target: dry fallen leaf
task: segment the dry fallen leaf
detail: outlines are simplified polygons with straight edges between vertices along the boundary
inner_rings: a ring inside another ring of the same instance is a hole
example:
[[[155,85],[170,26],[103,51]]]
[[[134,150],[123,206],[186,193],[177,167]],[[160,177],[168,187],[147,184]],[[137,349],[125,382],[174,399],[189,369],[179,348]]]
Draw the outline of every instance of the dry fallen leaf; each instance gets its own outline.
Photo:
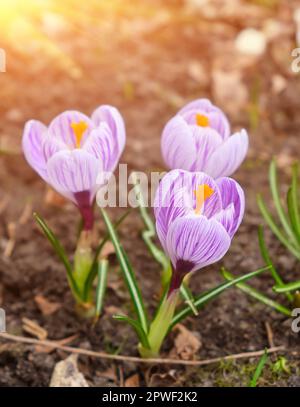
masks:
[[[48,334],[47,330],[46,330],[43,328],[36,322],[27,318],[22,318],[22,327],[24,331],[36,337],[41,340],[45,340],[47,338]]]
[[[196,333],[190,331],[182,325],[178,324],[176,328],[179,332],[175,339],[174,344],[175,345],[171,352],[174,357],[178,357],[184,360],[189,360],[193,359],[196,354],[202,346],[200,335]]]
[[[125,387],[140,387],[139,375],[136,373],[129,377],[125,380]]]
[[[51,315],[57,311],[62,305],[61,303],[53,302],[48,301],[44,296],[40,295],[36,295],[34,298],[35,301],[38,307],[44,316],[48,316]]]
[[[37,344],[36,346],[35,344],[35,352],[40,353],[50,353],[57,348],[54,347],[56,346],[50,346],[52,345],[46,346],[45,346]],[[63,346],[68,345],[75,339],[78,337],[78,334],[75,334],[71,336],[60,340],[56,340],[52,342],[55,344],[58,344]]]
[[[89,387],[89,386],[83,375],[79,370],[77,364],[77,355],[71,355],[64,360],[57,363],[54,369],[49,386],[52,387]]]

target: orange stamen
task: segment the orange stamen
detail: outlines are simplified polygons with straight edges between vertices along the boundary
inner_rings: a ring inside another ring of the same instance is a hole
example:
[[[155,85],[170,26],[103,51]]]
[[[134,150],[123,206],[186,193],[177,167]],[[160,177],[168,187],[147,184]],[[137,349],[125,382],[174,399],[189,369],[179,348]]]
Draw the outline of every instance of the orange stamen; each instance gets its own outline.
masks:
[[[203,185],[199,185],[196,191],[194,191],[196,198],[196,204],[195,213],[198,215],[200,215],[204,203],[214,192],[214,191],[210,186],[206,184],[201,184]]]
[[[76,148],[80,148],[82,138],[84,133],[88,127],[87,123],[83,122],[85,121],[81,121],[77,123],[71,123],[71,127],[73,130],[75,137],[75,146]]]
[[[196,124],[199,126],[204,127],[208,127],[209,125],[209,118],[206,116],[199,113],[197,113],[196,116]]]

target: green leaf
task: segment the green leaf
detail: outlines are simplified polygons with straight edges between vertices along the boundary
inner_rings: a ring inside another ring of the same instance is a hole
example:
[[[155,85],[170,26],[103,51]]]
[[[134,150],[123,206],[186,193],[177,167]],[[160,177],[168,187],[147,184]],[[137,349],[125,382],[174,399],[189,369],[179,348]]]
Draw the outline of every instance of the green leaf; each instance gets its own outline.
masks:
[[[262,268],[244,275],[236,278],[232,281],[223,283],[216,287],[196,297],[195,296],[194,305],[198,310],[211,300],[215,298],[227,289],[239,283],[247,280],[258,275],[263,272],[270,269],[268,265],[267,267]],[[191,308],[187,306],[179,311],[174,317],[170,326],[171,330],[175,325],[186,317],[192,314]]]
[[[263,227],[259,224],[258,231],[259,246],[260,248],[261,254],[266,263],[266,264],[270,266],[270,271],[275,282],[278,286],[284,286],[284,283],[281,277],[274,266],[269,254],[265,241],[264,236]],[[286,297],[287,297],[289,301],[293,301],[293,297],[290,293],[286,293]]]
[[[148,340],[147,335],[141,326],[138,322],[126,316],[120,315],[114,315],[113,318],[119,321],[125,322],[131,325],[134,329],[141,343],[146,349],[150,349],[150,346]]]
[[[36,213],[34,213],[34,217],[48,239],[58,256],[64,265],[67,273],[69,283],[74,294],[79,298],[81,298],[78,288],[73,276],[72,269],[71,265],[64,250],[64,249],[58,239],[48,226],[46,222]]]
[[[94,280],[97,274],[98,270],[98,258],[105,244],[106,244],[110,237],[109,233],[106,233],[104,237],[100,243],[96,248],[94,257],[90,272],[86,280],[84,290],[84,300],[86,301],[88,297]],[[127,210],[114,224],[114,228],[117,229],[129,214],[132,210]]]
[[[108,260],[104,259],[99,262],[98,267],[98,277],[96,293],[96,309],[95,313],[97,318],[99,316],[102,310],[103,305],[103,301],[106,289],[107,283],[107,282]]]
[[[266,305],[285,315],[290,317],[291,315],[291,311],[287,308],[275,301],[271,299],[252,287],[244,283],[237,283],[236,286],[244,292],[261,302]],[[226,280],[230,281],[234,281],[234,276],[228,271],[223,268],[221,270],[222,274]]]
[[[298,242],[299,245],[300,243],[300,214],[298,202],[299,198],[298,185],[298,163],[297,163],[293,165],[292,172],[292,182],[287,195],[287,202],[290,221],[296,238]]]
[[[124,251],[118,237],[116,232],[105,210],[100,208],[102,215],[112,242],[114,246],[119,263],[124,276],[125,281],[129,290],[134,307],[140,324],[143,329],[147,334],[148,331],[148,322],[145,309],[140,291],[135,277],[127,256]]]
[[[269,174],[270,187],[275,207],[277,211],[279,218],[284,229],[287,234],[292,241],[297,244],[297,241],[294,234],[290,224],[286,213],[281,203],[280,197],[278,189],[277,175],[276,162],[275,160],[272,160],[270,165]]]
[[[300,280],[286,284],[282,286],[277,286],[279,285],[274,286],[273,289],[276,293],[284,293],[290,291],[294,291],[300,289]]]
[[[180,292],[185,301],[185,302],[191,309],[194,315],[196,316],[198,315],[198,311],[194,303],[195,300],[192,293],[189,288],[187,284],[183,282],[180,288]]]
[[[300,260],[300,252],[294,247],[284,235],[277,225],[276,224],[272,216],[268,210],[261,196],[259,195],[258,194],[257,200],[259,208],[266,222],[269,226],[272,231],[275,235],[281,242],[296,258]]]
[[[257,386],[257,382],[262,373],[262,371],[266,363],[268,357],[267,350],[266,348],[265,351],[259,361],[256,369],[252,379],[251,380],[249,384],[249,387],[255,387]]]

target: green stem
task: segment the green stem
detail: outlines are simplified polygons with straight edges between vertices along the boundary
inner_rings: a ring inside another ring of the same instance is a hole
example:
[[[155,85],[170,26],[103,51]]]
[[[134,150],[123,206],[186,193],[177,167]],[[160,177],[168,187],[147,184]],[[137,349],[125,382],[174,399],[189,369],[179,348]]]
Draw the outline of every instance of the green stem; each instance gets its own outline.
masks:
[[[79,239],[74,257],[74,267],[73,276],[79,291],[82,302],[88,302],[91,300],[89,292],[87,300],[84,300],[84,289],[87,277],[88,277],[93,261],[92,251],[91,246],[92,235],[91,231],[82,231]]]
[[[174,291],[170,296],[165,296],[165,297],[151,325],[149,330],[148,337],[149,349],[139,344],[139,351],[142,357],[145,358],[157,357],[164,339],[169,330],[170,325],[173,318],[178,298],[178,291]]]

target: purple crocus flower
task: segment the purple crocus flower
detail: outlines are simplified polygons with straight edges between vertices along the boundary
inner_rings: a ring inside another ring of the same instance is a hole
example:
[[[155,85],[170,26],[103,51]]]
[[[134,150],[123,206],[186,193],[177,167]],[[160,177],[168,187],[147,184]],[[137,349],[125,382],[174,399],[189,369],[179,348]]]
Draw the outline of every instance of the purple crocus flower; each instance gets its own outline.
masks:
[[[108,105],[102,105],[95,110],[90,118],[78,111],[66,111],[54,118],[48,127],[36,120],[31,120],[26,123],[22,141],[24,154],[29,164],[44,180],[60,193],[75,203],[78,207],[83,217],[85,230],[91,230],[93,223],[93,215],[92,206],[95,195],[100,186],[98,181],[101,174],[114,171],[125,145],[125,126],[121,115],[116,108]]]
[[[224,113],[207,99],[199,99],[187,104],[168,122],[163,130],[161,144],[163,157],[165,162],[170,169],[182,169],[190,171],[203,171],[216,179],[222,176],[229,176],[236,171],[245,158],[248,148],[248,136],[246,130],[242,130],[230,136],[230,126],[227,118]]]
[[[237,182],[230,178],[223,177],[216,180],[202,172],[189,172],[182,170],[172,170],[162,180],[156,193],[154,207],[157,234],[165,252],[171,260],[173,273],[169,293],[179,288],[186,274],[202,268],[220,260],[230,247],[231,241],[243,218],[245,203],[243,190]]]

